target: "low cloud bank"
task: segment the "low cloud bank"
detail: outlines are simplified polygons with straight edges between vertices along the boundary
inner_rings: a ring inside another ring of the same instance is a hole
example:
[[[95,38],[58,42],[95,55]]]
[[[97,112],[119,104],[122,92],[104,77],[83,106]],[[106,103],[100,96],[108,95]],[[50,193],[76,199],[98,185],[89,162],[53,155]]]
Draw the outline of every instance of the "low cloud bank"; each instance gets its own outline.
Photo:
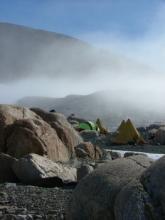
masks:
[[[0,84],[1,93],[0,98],[0,103],[13,103],[25,96],[60,97],[71,94],[87,94],[101,90],[108,90],[114,92],[108,92],[107,99],[112,98],[116,98],[120,103],[120,100],[125,99],[136,106],[141,106],[142,108],[152,110],[158,113],[163,113],[165,107],[164,100],[165,88],[164,84],[165,80],[165,67],[164,63],[165,52],[164,48],[165,36],[164,19],[165,21],[165,8],[163,3],[162,6],[156,14],[145,35],[136,39],[128,39],[121,37],[119,33],[90,33],[79,37],[86,40],[87,40],[97,47],[102,48],[100,52],[102,56],[102,61],[93,52],[89,53],[89,57],[96,56],[94,60],[97,63],[94,63],[95,68],[86,76],[86,70],[80,70],[81,74],[81,77],[67,76],[67,69],[65,69],[65,63],[63,63],[63,72],[66,72],[66,77],[58,75],[58,79],[47,77],[45,71],[45,77],[37,78],[33,77],[6,84]],[[38,67],[41,65],[35,66],[30,68],[35,72],[43,72],[43,70]],[[45,54],[49,54],[49,48],[44,48],[43,51],[44,57],[41,50],[41,58],[45,57]],[[52,63],[50,64],[47,58],[47,65],[52,69]],[[96,61],[101,62],[99,66]],[[80,66],[77,62],[77,67]],[[62,54],[61,56],[61,63],[62,61]],[[79,73],[77,68],[77,74]],[[50,52],[52,55],[52,50]]]

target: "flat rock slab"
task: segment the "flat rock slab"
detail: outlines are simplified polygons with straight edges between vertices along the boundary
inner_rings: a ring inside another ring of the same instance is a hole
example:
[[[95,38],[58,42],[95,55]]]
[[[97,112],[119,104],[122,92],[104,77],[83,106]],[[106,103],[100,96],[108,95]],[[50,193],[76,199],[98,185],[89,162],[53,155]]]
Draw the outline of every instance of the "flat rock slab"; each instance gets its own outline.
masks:
[[[48,178],[50,183],[50,178],[54,178],[54,183],[56,182],[55,179],[56,178],[58,185],[59,183],[58,179],[65,183],[74,182],[78,181],[77,180],[77,172],[76,168],[68,167],[60,163],[56,163],[50,160],[49,159],[36,154],[30,154],[14,162],[12,167],[15,173],[18,178],[22,183],[36,185],[42,181]],[[46,185],[46,180],[45,183]]]

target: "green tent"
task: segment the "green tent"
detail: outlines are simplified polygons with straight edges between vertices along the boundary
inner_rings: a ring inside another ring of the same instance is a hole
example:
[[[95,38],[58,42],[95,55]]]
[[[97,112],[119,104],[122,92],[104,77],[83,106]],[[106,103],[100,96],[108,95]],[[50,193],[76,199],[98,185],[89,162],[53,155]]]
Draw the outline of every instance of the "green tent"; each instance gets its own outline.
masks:
[[[80,122],[78,126],[78,129],[83,130],[93,130],[97,131],[98,129],[97,125],[93,122],[89,121],[85,121],[87,122]]]

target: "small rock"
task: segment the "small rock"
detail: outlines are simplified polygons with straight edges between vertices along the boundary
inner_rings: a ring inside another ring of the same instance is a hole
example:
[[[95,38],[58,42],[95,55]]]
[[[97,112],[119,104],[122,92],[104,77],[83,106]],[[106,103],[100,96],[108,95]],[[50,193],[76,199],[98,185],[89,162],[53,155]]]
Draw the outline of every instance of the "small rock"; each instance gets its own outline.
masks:
[[[27,214],[27,209],[25,208],[17,208],[15,212],[17,214]]]
[[[114,160],[122,157],[120,152],[118,152],[110,151],[110,153],[112,160]]]
[[[124,155],[125,158],[128,157],[139,155],[146,156],[147,158],[147,155],[142,153],[128,152],[127,151]]]
[[[94,145],[90,142],[84,142],[80,144],[75,148],[75,152],[77,157],[81,157],[82,154],[83,158],[85,157],[86,154],[86,157],[94,160],[100,160],[98,159],[102,158],[103,154],[102,150],[97,146]],[[80,151],[81,149],[81,153],[80,155]]]
[[[35,215],[34,218],[34,220],[39,220],[43,219],[41,215]]]
[[[79,181],[86,176],[91,173],[94,169],[92,166],[88,165],[82,165],[81,167],[77,169],[77,180]]]

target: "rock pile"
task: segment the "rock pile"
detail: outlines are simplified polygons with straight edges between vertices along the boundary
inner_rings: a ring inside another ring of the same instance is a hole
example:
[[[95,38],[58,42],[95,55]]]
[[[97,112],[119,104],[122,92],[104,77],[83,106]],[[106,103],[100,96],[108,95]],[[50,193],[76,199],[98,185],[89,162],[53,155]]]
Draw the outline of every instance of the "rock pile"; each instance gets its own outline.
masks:
[[[9,105],[0,105],[0,161],[1,167],[0,178],[0,182],[20,182],[26,184],[41,186],[64,186],[67,184],[73,184],[73,187],[77,181],[77,168],[83,166],[88,160],[93,161],[99,160],[103,155],[102,150],[98,147],[90,142],[83,142],[83,140],[63,115],[59,113],[49,113],[39,109],[30,109]],[[74,168],[70,162],[76,158],[76,155],[79,165]]]
[[[165,215],[165,157],[163,157],[154,163],[154,162],[145,155],[133,153],[125,153],[124,158],[122,158],[120,153],[112,151],[106,151],[97,146],[109,146],[110,141],[110,136],[99,136],[97,132],[89,132],[85,131],[81,132],[81,137],[68,122],[62,114],[56,113],[48,113],[38,109],[30,109],[13,106],[5,105],[0,105],[0,183],[10,182],[10,184],[0,185],[0,219],[16,220],[51,219],[84,220],[92,219],[97,220],[163,220]],[[158,139],[164,141],[164,129],[159,135]],[[24,186],[18,184],[32,185],[34,186]],[[67,219],[66,216],[66,208],[67,210]]]

